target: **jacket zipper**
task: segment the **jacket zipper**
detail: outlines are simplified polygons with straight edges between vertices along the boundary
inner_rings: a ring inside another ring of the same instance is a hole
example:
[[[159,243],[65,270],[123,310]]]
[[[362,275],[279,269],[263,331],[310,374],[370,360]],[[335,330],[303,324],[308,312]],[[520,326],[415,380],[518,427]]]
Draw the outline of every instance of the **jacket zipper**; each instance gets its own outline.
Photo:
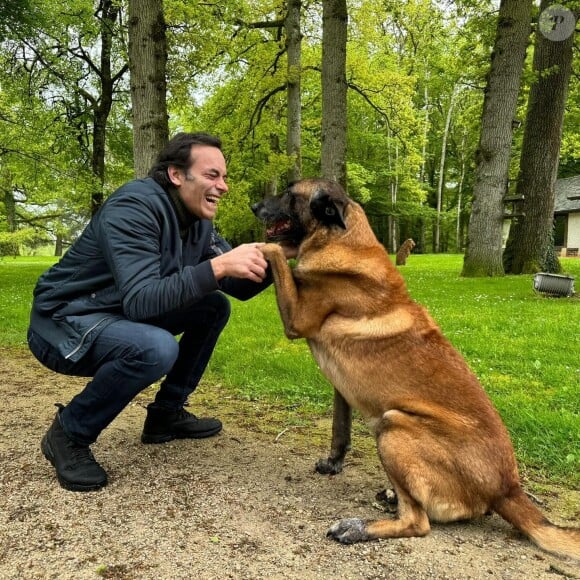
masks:
[[[105,317],[96,323],[87,330],[82,336],[78,345],[70,353],[65,356],[65,359],[68,359],[78,352],[82,347],[84,343],[87,336],[96,328],[102,323],[111,317]]]

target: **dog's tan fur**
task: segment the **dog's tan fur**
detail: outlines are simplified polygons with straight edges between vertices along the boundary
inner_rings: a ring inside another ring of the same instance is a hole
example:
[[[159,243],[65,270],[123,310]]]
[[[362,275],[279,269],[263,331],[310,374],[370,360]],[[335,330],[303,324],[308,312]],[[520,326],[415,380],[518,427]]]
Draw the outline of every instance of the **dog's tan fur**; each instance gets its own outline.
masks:
[[[580,558],[580,530],[559,528],[548,522],[522,490],[512,446],[506,428],[474,374],[425,309],[411,300],[401,276],[372,232],[362,208],[347,197],[337,183],[313,178],[295,183],[279,200],[280,207],[304,228],[296,264],[292,271],[278,243],[265,245],[262,250],[272,266],[278,304],[287,337],[306,339],[321,369],[337,391],[331,456],[317,465],[320,472],[339,472],[350,441],[350,407],[359,409],[374,430],[380,459],[398,498],[398,518],[364,522],[357,519],[342,520],[330,528],[329,535],[344,543],[380,538],[427,535],[431,521],[446,522],[476,517],[494,510],[541,547],[556,554]],[[313,216],[312,202],[321,200],[321,191],[325,201],[331,203],[344,222],[338,226]]]
[[[398,251],[396,255],[396,265],[406,265],[406,261],[411,252],[416,245],[413,239],[409,238],[402,244]]]

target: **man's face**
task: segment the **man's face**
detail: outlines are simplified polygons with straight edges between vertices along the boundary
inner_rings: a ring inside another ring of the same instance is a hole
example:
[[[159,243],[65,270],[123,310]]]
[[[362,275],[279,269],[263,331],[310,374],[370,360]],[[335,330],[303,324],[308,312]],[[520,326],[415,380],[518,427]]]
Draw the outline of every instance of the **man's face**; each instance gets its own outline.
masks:
[[[169,171],[170,179],[178,190],[185,205],[191,213],[201,219],[213,220],[216,214],[219,201],[228,190],[226,182],[227,175],[225,158],[218,148],[205,145],[193,145],[190,156],[193,161],[187,171],[170,166]]]

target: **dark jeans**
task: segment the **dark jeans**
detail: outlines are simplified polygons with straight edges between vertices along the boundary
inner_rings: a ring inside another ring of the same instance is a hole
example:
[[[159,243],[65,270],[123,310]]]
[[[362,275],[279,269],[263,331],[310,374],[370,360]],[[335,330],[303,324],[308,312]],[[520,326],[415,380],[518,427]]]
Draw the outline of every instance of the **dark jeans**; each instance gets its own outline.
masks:
[[[220,334],[229,319],[230,303],[224,295],[214,292],[187,310],[167,316],[161,320],[145,324],[125,320],[113,322],[103,329],[86,355],[76,363],[64,359],[59,352],[30,329],[28,335],[29,347],[38,360],[51,370],[65,375],[93,377],[84,389],[71,400],[60,415],[64,431],[71,439],[81,444],[91,444],[137,394],[166,375],[155,398],[156,404],[171,409],[180,409],[195,389],[208,363]],[[183,333],[178,343],[173,336]]]

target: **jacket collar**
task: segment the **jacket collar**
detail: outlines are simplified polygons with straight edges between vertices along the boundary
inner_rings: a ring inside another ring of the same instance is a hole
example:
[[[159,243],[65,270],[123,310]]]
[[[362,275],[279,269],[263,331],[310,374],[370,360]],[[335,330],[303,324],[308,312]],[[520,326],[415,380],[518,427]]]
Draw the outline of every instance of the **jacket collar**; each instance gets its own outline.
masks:
[[[170,186],[168,193],[175,209],[179,224],[180,236],[183,239],[187,238],[188,232],[191,226],[198,220],[197,216],[191,214],[185,205],[177,189]]]

